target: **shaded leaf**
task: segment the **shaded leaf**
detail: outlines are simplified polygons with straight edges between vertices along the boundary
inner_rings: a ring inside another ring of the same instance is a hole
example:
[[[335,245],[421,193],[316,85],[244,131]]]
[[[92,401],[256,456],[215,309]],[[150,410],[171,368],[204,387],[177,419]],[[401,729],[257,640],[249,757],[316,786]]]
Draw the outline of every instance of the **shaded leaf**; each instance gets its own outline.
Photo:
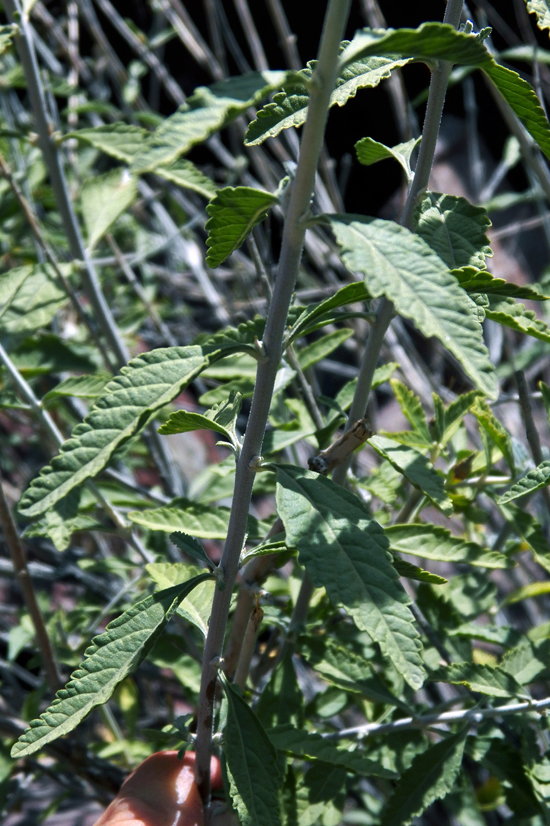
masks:
[[[101,396],[104,387],[111,378],[110,374],[104,373],[96,373],[98,374],[70,377],[62,381],[51,390],[43,397],[42,401],[45,406],[49,406],[59,398],[70,397],[88,399],[95,399]]]
[[[232,802],[238,813],[241,826],[279,826],[280,820],[278,801],[278,791],[281,781],[276,751],[259,720],[252,710],[228,683],[224,682],[228,706],[227,720],[224,737],[226,764]]]
[[[216,195],[218,188],[214,182],[206,175],[197,168],[192,162],[187,159],[179,159],[173,164],[167,167],[156,167],[155,174],[181,187],[195,192],[208,200],[212,198]]]
[[[527,638],[523,638],[518,645],[506,652],[500,664],[501,668],[512,676],[520,685],[526,685],[533,682],[537,677],[548,669],[550,658],[550,639],[545,639],[536,645]]]
[[[151,133],[144,128],[120,122],[78,130],[64,135],[63,140],[75,138],[80,140],[114,158],[128,164],[142,151],[148,140]]]
[[[321,761],[332,765],[336,765],[364,776],[372,775],[389,778],[395,777],[395,773],[385,768],[371,760],[359,751],[348,751],[337,746],[319,734],[298,729],[290,724],[268,730],[268,737],[278,751],[283,751],[298,757]]]
[[[30,276],[33,271],[33,266],[24,266],[11,269],[4,273],[0,274],[0,319],[2,317],[11,304],[25,280]]]
[[[380,644],[383,654],[390,657],[395,666],[413,688],[419,688],[423,680],[424,672],[419,653],[420,643],[408,605],[409,599],[399,582],[387,551],[387,541],[380,526],[372,520],[358,498],[328,479],[292,466],[277,466],[277,501],[278,511],[284,523],[288,542],[298,547],[301,563],[305,566],[314,585],[325,587],[331,600],[336,606],[343,605],[359,627]]]
[[[187,555],[193,558],[203,562],[212,570],[216,567],[207,555],[204,549],[200,543],[192,537],[180,532],[175,532],[170,535],[170,539],[173,543],[175,545]]]
[[[392,563],[399,576],[418,581],[430,583],[436,585],[445,584],[449,581],[443,577],[425,570],[409,562],[404,560],[398,556],[394,555]]]
[[[515,463],[511,435],[496,417],[487,403],[480,398],[476,398],[470,410],[484,429],[490,436],[502,453],[513,475],[515,474]]]
[[[353,335],[354,330],[346,329],[339,329],[325,335],[308,345],[302,348],[298,353],[298,360],[302,369],[305,370],[314,364],[325,358]]]
[[[155,594],[138,603],[109,624],[103,634],[94,638],[85,653],[85,660],[72,675],[66,687],[57,692],[56,699],[38,719],[34,720],[12,748],[11,756],[15,758],[26,756],[37,751],[47,744],[73,730],[93,708],[106,702],[111,696],[117,685],[136,669],[143,660],[181,601],[197,585],[211,575],[207,574],[194,578],[183,585],[178,585]]]
[[[273,671],[269,680],[263,689],[256,707],[256,712],[261,723],[267,729],[288,724],[297,729],[304,725],[304,697],[298,683],[293,662],[292,652],[290,649]]]
[[[300,650],[306,658],[310,666],[325,679],[343,690],[360,694],[372,701],[406,708],[405,704],[400,701],[390,690],[375,670],[369,661],[349,649],[342,646],[333,638],[327,635],[302,637],[300,641]]]
[[[437,472],[429,460],[419,451],[414,448],[404,445],[382,436],[373,436],[368,441],[378,454],[389,461],[395,469],[402,473],[409,482],[416,488],[422,491],[430,500],[437,507],[447,516],[453,514],[453,506],[444,489],[444,480]]]
[[[334,310],[342,306],[367,300],[370,296],[365,286],[364,282],[354,282],[340,288],[329,298],[315,304],[312,304],[302,309],[298,317],[294,322],[288,334],[289,342],[293,342],[297,338],[310,332],[314,328],[315,322],[330,314]]]
[[[398,312],[413,321],[420,331],[427,337],[436,336],[457,359],[466,373],[479,388],[492,398],[496,398],[497,390],[496,375],[484,343],[476,306],[460,287],[443,262],[421,238],[395,223],[357,215],[328,216],[339,246],[344,264],[352,271],[358,271],[364,275],[369,291],[376,296],[384,295],[393,302]]]
[[[382,813],[381,826],[407,826],[433,802],[444,797],[452,789],[460,768],[468,729],[468,727],[446,738],[415,757],[411,765],[400,778],[391,797]]]
[[[415,431],[417,431],[429,447],[433,442],[427,423],[425,414],[420,401],[414,393],[401,382],[395,379],[391,379],[390,384],[403,413]]]
[[[205,429],[211,430],[226,436],[230,444],[237,445],[238,441],[235,430],[236,422],[242,402],[242,395],[236,392],[231,394],[228,399],[206,411],[204,415],[193,412],[179,410],[171,414],[166,423],[159,428],[158,432],[163,435],[167,435]]]
[[[233,251],[241,247],[247,236],[257,224],[261,223],[267,216],[269,209],[278,202],[277,196],[267,192],[249,187],[241,186],[236,188],[226,187],[218,191],[214,198],[207,204],[206,211],[210,217],[206,224],[208,232],[207,245],[209,249],[207,254],[206,261],[211,268],[215,268],[225,261]]]
[[[1,324],[3,336],[29,334],[49,325],[57,312],[69,299],[58,281],[50,265],[46,264],[31,268],[31,273],[26,273],[26,268],[18,268],[9,272],[13,273],[11,280],[5,282],[7,288],[4,293],[7,299],[2,311]],[[72,265],[61,265],[66,276],[72,272]],[[16,289],[7,291],[14,277],[18,285]]]

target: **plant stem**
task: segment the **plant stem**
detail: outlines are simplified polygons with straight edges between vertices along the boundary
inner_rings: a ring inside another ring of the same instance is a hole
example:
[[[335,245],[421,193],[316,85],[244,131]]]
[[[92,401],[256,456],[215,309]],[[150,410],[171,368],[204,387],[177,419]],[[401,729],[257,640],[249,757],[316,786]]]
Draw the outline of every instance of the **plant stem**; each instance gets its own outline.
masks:
[[[259,460],[276,375],[281,357],[284,329],[303,249],[307,217],[315,180],[315,175],[324,135],[330,96],[335,83],[339,47],[347,22],[351,0],[330,0],[325,19],[316,70],[312,79],[307,119],[304,129],[299,160],[284,227],[281,254],[263,341],[267,360],[258,366],[255,390],[242,450],[237,464],[233,503],[227,538],[220,564],[223,570],[226,586],[224,591],[216,590],[204,653],[198,711],[196,754],[196,779],[203,800],[208,806],[210,797],[210,765],[215,687],[231,598],[246,529],[246,521],[253,487],[255,463]]]
[[[439,61],[432,72],[429,94],[418,159],[413,179],[409,188],[400,223],[411,229],[413,211],[418,197],[427,186],[432,167],[448,81],[452,68],[452,63]],[[386,332],[394,314],[393,303],[383,296],[378,307],[376,317],[369,334],[358,377],[357,385],[348,417],[348,429],[356,420],[365,417],[374,374]],[[291,627],[296,627],[305,623],[308,606],[313,592],[313,588],[306,570],[291,622]],[[448,0],[444,21],[457,27],[459,23],[464,0]],[[332,478],[336,484],[344,485],[352,459],[352,455],[335,468]]]
[[[16,42],[25,77],[39,139],[40,146],[49,175],[56,201],[73,258],[84,262],[82,273],[84,288],[93,309],[94,314],[120,365],[125,364],[129,359],[129,355],[101,289],[97,274],[86,250],[70,197],[60,154],[50,121],[32,38],[32,32],[26,16],[22,11],[18,0],[5,0],[5,8],[11,22],[17,23],[19,32]]]
[[[550,707],[550,698],[548,697],[537,701],[533,700],[493,708],[477,709],[468,709],[414,717],[406,717],[391,723],[381,724],[372,723],[362,726],[339,730],[322,736],[329,740],[352,737],[362,737],[396,732],[411,729],[421,729],[435,724],[468,721],[477,724],[488,718],[496,718],[522,712],[541,712]]]
[[[17,529],[10,506],[4,492],[1,473],[0,474],[0,524],[13,564],[14,569],[22,591],[24,600],[35,630],[46,674],[46,678],[51,692],[55,693],[63,684],[53,648],[36,596],[32,581],[28,572],[26,554]]]

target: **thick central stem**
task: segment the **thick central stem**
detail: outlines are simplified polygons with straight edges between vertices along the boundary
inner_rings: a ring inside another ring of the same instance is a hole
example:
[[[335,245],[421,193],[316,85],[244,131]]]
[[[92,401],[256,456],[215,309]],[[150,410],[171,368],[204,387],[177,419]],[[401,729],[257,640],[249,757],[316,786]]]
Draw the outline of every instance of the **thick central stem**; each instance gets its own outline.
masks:
[[[301,258],[308,212],[314,187],[315,174],[323,140],[330,98],[335,83],[339,48],[348,18],[351,0],[330,0],[325,19],[316,69],[311,81],[307,120],[304,129],[299,160],[284,227],[280,260],[263,340],[267,360],[258,367],[255,389],[243,447],[237,464],[232,512],[221,562],[226,586],[224,591],[216,590],[204,652],[198,713],[196,753],[196,780],[204,802],[208,804],[210,795],[209,778],[215,688],[232,593],[244,540],[254,478],[254,464],[259,457],[271,402],[274,384],[281,357],[286,320]]]

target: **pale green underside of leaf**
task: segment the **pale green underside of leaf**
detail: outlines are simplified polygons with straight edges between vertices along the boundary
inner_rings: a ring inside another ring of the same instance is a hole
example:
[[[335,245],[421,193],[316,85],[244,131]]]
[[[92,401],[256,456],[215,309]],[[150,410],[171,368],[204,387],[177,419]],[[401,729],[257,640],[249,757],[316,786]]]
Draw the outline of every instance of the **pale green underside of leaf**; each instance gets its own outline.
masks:
[[[131,205],[137,195],[137,179],[129,174],[126,169],[118,168],[101,175],[94,176],[83,182],[81,193],[81,207],[88,240],[88,250],[91,250],[115,222],[120,215]]]
[[[128,517],[132,522],[151,530],[156,530],[171,533],[175,531],[181,531],[195,537],[214,539],[226,539],[231,509],[223,506],[214,507],[182,498],[173,499],[170,505],[148,510],[128,512]],[[253,516],[249,516],[247,522],[247,532],[251,540],[264,537],[269,532],[269,525],[261,522]]]
[[[392,158],[396,160],[402,167],[408,179],[411,173],[410,164],[411,157],[414,150],[419,143],[421,139],[412,139],[406,142],[389,147],[369,137],[365,137],[355,144],[357,158],[360,163],[364,165],[369,166],[385,159]]]
[[[415,757],[411,765],[400,778],[382,814],[381,826],[407,826],[433,802],[446,796],[451,790],[460,769],[468,727],[446,738]]]
[[[450,516],[453,512],[453,506],[444,489],[444,479],[437,472],[429,460],[419,451],[412,447],[404,445],[382,436],[373,436],[368,443],[375,449],[377,453],[390,462],[395,469],[402,473],[412,485],[423,492],[445,515]]]
[[[100,373],[98,374],[70,377],[62,381],[54,388],[43,397],[42,402],[46,407],[59,398],[71,397],[87,399],[96,399],[101,395],[105,386],[112,377],[106,373]]]
[[[515,483],[511,488],[498,499],[498,504],[504,504],[527,494],[531,494],[550,484],[550,461],[546,460],[529,472]]]
[[[485,429],[502,453],[514,476],[515,474],[515,461],[511,436],[498,419],[494,415],[489,405],[481,399],[477,398],[469,410],[477,419],[480,425]]]
[[[550,343],[550,327],[543,321],[537,318],[534,311],[527,310],[523,304],[516,302],[511,298],[507,298],[499,301],[492,301],[489,307],[485,309],[486,318],[497,322],[514,330],[531,336],[545,342]]]
[[[194,346],[159,349],[145,353],[134,359],[110,382],[83,422],[75,427],[70,438],[62,446],[59,453],[32,483],[21,499],[19,511],[27,516],[36,516],[49,508],[76,486],[99,473],[109,462],[114,452],[139,433],[155,413],[179,395],[183,389],[208,363],[208,358],[202,348]]]
[[[85,654],[85,660],[72,675],[65,688],[61,689],[50,706],[39,718],[34,720],[13,747],[11,754],[15,758],[29,755],[61,736],[71,732],[93,708],[108,701],[118,684],[134,671],[143,660],[182,599],[209,575],[203,575],[187,582],[160,592],[141,601],[109,624],[103,634],[93,639]]]
[[[325,679],[344,690],[360,694],[374,702],[382,703],[406,708],[408,707],[393,694],[368,660],[349,649],[342,646],[328,634],[318,637],[307,637],[301,642],[300,651],[306,658],[310,666]]]
[[[521,685],[527,685],[535,681],[538,676],[547,670],[550,651],[550,639],[547,638],[536,644],[527,638],[523,638],[518,645],[506,652],[501,662],[501,668],[512,676]]]
[[[380,30],[365,29],[357,34],[341,56],[340,65],[345,65],[372,55],[389,55],[393,58],[409,58],[429,63],[435,60],[446,60],[454,63],[482,69],[492,81],[528,131],[550,159],[550,127],[539,101],[532,87],[515,72],[496,63],[482,42],[472,33],[459,32],[450,25],[438,23],[424,23],[418,29]]]
[[[79,130],[64,136],[64,140],[71,138],[76,138],[114,158],[126,164],[131,165],[133,161],[145,148],[151,137],[151,133],[140,127],[122,123],[117,123],[106,125]],[[179,159],[175,163],[155,169],[155,173],[167,180],[178,185],[196,192],[207,199],[213,198],[218,189],[215,183],[203,173],[190,161],[186,159]]]
[[[482,328],[478,320],[478,308],[460,287],[443,262],[421,238],[393,222],[356,215],[329,215],[328,219],[336,236],[343,262],[350,270],[364,275],[369,292],[376,296],[384,295],[395,304],[397,312],[412,320],[426,337],[436,336],[455,357],[478,388],[492,398],[496,398],[498,391],[497,377],[486,347],[483,341]]]
[[[289,466],[277,466],[277,510],[284,522],[288,544],[298,547],[301,563],[305,566],[314,585],[325,588],[332,602],[345,607],[359,628],[366,631],[379,644],[384,655],[390,657],[395,666],[413,688],[418,689],[423,683],[424,671],[419,652],[421,645],[408,607],[409,599],[399,582],[387,550],[388,545],[380,526],[370,518],[357,497],[325,478],[308,471]]]
[[[228,707],[227,721],[224,736],[224,749],[231,796],[233,804],[238,813],[241,826],[280,826],[278,791],[281,781],[276,751],[262,725],[252,710],[230,685],[225,685]]]
[[[448,683],[467,686],[470,690],[487,695],[505,698],[517,696],[524,698],[529,696],[513,676],[499,667],[476,663],[464,662],[442,667],[430,675],[430,681]]]
[[[309,330],[315,327],[316,322],[328,315],[334,310],[347,304],[351,304],[367,300],[370,296],[365,286],[364,282],[354,282],[340,288],[329,298],[315,304],[311,304],[304,308],[292,326],[289,332],[289,341],[292,342],[304,334]]]
[[[297,729],[292,725],[288,724],[267,730],[269,738],[277,750],[308,759],[317,760],[334,765],[340,766],[365,777],[372,776],[378,776],[390,779],[395,777],[395,773],[385,768],[366,757],[359,751],[351,752],[339,748],[319,734]]]
[[[306,370],[329,355],[348,339],[353,335],[353,330],[345,329],[334,330],[302,348],[298,354],[298,361],[302,370]]]
[[[481,293],[508,298],[528,299],[541,301],[550,298],[542,293],[532,286],[526,285],[521,286],[494,276],[486,270],[479,270],[474,267],[462,267],[457,269],[453,269],[452,273],[457,279],[462,288],[468,292],[476,294]]]
[[[0,27],[0,54],[4,52],[9,45],[11,44],[13,36],[15,33],[15,27],[11,25],[4,25]]]
[[[286,71],[253,72],[217,83],[209,87],[198,87],[185,105],[161,123],[150,137],[141,154],[134,159],[131,170],[138,173],[155,170],[159,166],[165,166],[186,153],[195,145],[204,141],[214,133],[247,109],[258,104],[272,92],[281,88],[286,76]]]
[[[449,562],[464,562],[477,566],[489,568],[506,568],[513,567],[515,563],[508,557],[500,553],[486,550],[475,543],[466,541],[452,535],[449,530],[440,526],[425,524],[406,524],[390,526],[384,529],[392,551],[408,554],[427,559]]]
[[[206,207],[209,218],[205,227],[208,232],[207,245],[208,249],[206,261],[211,268],[215,268],[228,258],[231,253],[242,246],[247,236],[257,224],[264,220],[269,210],[278,200],[276,196],[271,193],[249,187],[242,186],[237,188],[229,187],[221,189]]]
[[[245,137],[245,146],[258,145],[268,138],[277,136],[284,129],[302,126],[306,119],[309,96],[306,85],[293,92],[291,86],[287,91],[274,95],[274,101],[257,112],[256,120],[251,122]],[[329,106],[342,106],[362,88],[374,88],[385,78],[389,77],[393,69],[403,66],[410,61],[376,57],[372,57],[367,60],[357,62],[346,67],[336,81],[336,87],[331,96]],[[309,79],[312,75],[312,68],[302,70],[304,78]],[[316,64],[312,60],[310,67]]]
[[[208,632],[208,627],[216,585],[214,579],[206,579],[195,587],[183,600],[177,608],[177,613],[198,628],[205,638]],[[160,590],[187,582],[194,577],[201,575],[205,572],[204,568],[186,563],[150,563],[145,566],[147,571]]]
[[[550,5],[548,0],[527,0],[527,8],[530,13],[536,14],[537,20],[537,26],[541,29],[550,29]]]
[[[190,432],[198,430],[211,430],[225,436],[231,443],[232,437],[230,432],[224,427],[215,421],[201,414],[182,410],[179,410],[171,414],[167,422],[158,429],[158,432],[163,435],[173,435],[173,434]]]
[[[421,582],[424,582],[436,585],[441,585],[449,582],[446,578],[425,570],[420,567],[402,559],[402,557],[394,556],[392,563],[399,576]]]
[[[470,266],[480,269],[484,269],[486,256],[493,256],[486,233],[491,223],[484,208],[471,205],[465,198],[433,192],[427,192],[415,211],[415,228],[417,233],[451,269]]]

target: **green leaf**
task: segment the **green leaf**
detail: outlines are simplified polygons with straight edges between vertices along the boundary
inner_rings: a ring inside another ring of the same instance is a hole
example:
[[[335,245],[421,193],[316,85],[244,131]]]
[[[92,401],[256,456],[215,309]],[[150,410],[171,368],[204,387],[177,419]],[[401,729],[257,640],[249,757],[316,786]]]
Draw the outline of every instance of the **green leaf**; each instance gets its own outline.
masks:
[[[550,659],[550,640],[547,638],[536,644],[527,638],[523,638],[519,644],[505,653],[500,665],[503,670],[512,675],[519,684],[526,685],[535,681],[538,676],[547,670]]]
[[[404,560],[398,556],[394,556],[392,563],[399,576],[418,581],[430,583],[436,585],[449,583],[447,579],[441,576],[434,574],[419,567],[409,562]]]
[[[480,398],[476,398],[469,411],[475,416],[479,423],[490,436],[502,453],[513,475],[515,474],[515,463],[511,435],[501,423],[494,415],[489,405]]]
[[[181,187],[192,191],[209,200],[215,196],[218,191],[216,184],[206,175],[197,168],[192,162],[187,159],[180,159],[173,164],[167,167],[156,167],[155,174]]]
[[[402,412],[413,428],[422,438],[427,446],[431,446],[433,442],[427,423],[425,414],[420,401],[414,393],[401,382],[395,379],[391,379],[390,384],[400,406]]]
[[[510,523],[514,531],[530,549],[537,562],[548,571],[550,571],[550,556],[548,544],[545,534],[539,522],[526,510],[511,504],[503,505],[499,503],[500,508],[507,522]]]
[[[304,697],[298,683],[293,662],[292,652],[290,649],[273,671],[269,680],[263,689],[256,707],[256,712],[261,723],[267,729],[288,724],[296,728],[302,727],[304,723]]]
[[[540,103],[532,87],[516,73],[496,63],[478,35],[457,31],[451,24],[423,23],[417,30],[407,28],[380,30],[364,29],[357,34],[341,55],[340,66],[345,65],[372,55],[410,58],[432,64],[434,60],[442,60],[482,69],[491,80],[545,154],[550,158],[550,128]]]
[[[213,577],[204,580],[187,595],[177,609],[177,613],[198,628],[206,639],[216,585]],[[152,579],[161,590],[175,585],[179,585],[188,582],[194,577],[205,574],[204,569],[185,563],[149,563],[145,567]]]
[[[302,348],[298,353],[298,360],[302,369],[305,370],[325,358],[353,335],[354,330],[346,329],[339,329],[325,335],[308,345]]]
[[[412,139],[406,142],[398,144],[390,148],[379,142],[369,137],[365,137],[355,144],[357,158],[360,163],[367,166],[374,164],[384,159],[393,158],[401,165],[408,179],[411,179],[411,157],[414,150],[422,138]]]
[[[96,399],[101,395],[106,384],[112,377],[106,373],[98,373],[98,374],[70,377],[62,381],[54,388],[43,397],[42,402],[45,406],[49,406],[60,398],[70,397],[88,399]]]
[[[32,754],[54,740],[74,730],[93,708],[106,702],[111,696],[117,685],[136,669],[144,659],[179,604],[192,589],[211,575],[205,574],[180,585],[159,592],[141,601],[110,623],[103,634],[94,638],[85,653],[85,659],[65,687],[59,691],[51,705],[39,718],[34,720],[12,748],[11,757],[18,758]]]
[[[398,782],[392,795],[382,813],[381,826],[407,826],[433,802],[444,797],[452,789],[460,769],[468,728],[466,727],[460,731],[446,738],[415,757],[410,767],[403,774]]]
[[[485,256],[493,256],[486,233],[491,224],[485,209],[470,204],[465,198],[433,192],[427,192],[415,209],[414,219],[416,232],[431,247],[450,269],[470,266],[482,270],[485,266]]]
[[[540,596],[543,596],[550,593],[550,581],[541,581],[539,582],[534,582],[516,589],[509,593],[502,602],[501,607],[511,604],[514,604],[523,600]]]
[[[301,126],[306,121],[309,98],[308,85],[316,65],[316,61],[310,61],[307,67],[292,77],[292,83],[287,84],[287,90],[275,95],[273,101],[257,112],[256,119],[250,123],[245,138],[245,146],[258,145],[268,138],[277,136],[284,129]],[[346,67],[338,77],[329,103],[330,107],[337,105],[341,107],[350,99],[354,97],[359,89],[376,87],[384,78],[390,77],[391,71],[406,64],[409,60],[399,60],[376,57],[372,57],[367,60],[357,62]]]
[[[17,284],[17,289],[3,291],[8,298],[2,310],[2,336],[13,335],[30,334],[36,332],[39,328],[48,327],[57,312],[67,301],[67,295],[58,282],[50,265],[46,264],[32,268],[30,273],[26,272],[27,268],[19,268],[10,271]],[[72,272],[72,265],[61,265],[66,276]],[[6,287],[11,283],[7,280]]]
[[[441,667],[430,675],[430,681],[448,683],[467,686],[471,690],[486,695],[505,698],[517,696],[525,698],[529,696],[517,681],[508,673],[499,667],[468,662],[463,662]]]
[[[527,0],[527,12],[536,14],[538,28],[543,29],[550,29],[550,6],[548,0]]]
[[[92,250],[100,239],[105,235],[118,218],[134,201],[138,192],[137,179],[129,174],[127,169],[118,168],[101,175],[92,176],[84,182],[81,189],[81,207],[88,240],[88,251]]]
[[[2,25],[0,28],[0,54],[4,52],[11,44],[13,36],[16,32],[16,27],[12,25]]]
[[[206,208],[209,218],[206,224],[206,228],[208,232],[207,244],[208,250],[206,261],[211,268],[215,268],[225,261],[233,251],[241,247],[247,236],[257,224],[261,223],[267,216],[269,209],[278,202],[278,198],[271,193],[245,186],[234,187],[226,187],[218,191]]]
[[[104,394],[97,401],[82,423],[75,427],[70,438],[62,446],[59,453],[32,483],[20,500],[20,512],[27,516],[36,516],[49,508],[76,486],[99,473],[109,462],[115,451],[139,433],[155,413],[179,395],[187,384],[208,364],[208,357],[201,347],[174,347],[146,352],[129,362],[114,379],[106,385]]]
[[[499,301],[491,301],[490,306],[485,309],[486,318],[495,321],[516,331],[533,337],[548,343],[550,343],[550,329],[544,321],[538,319],[534,311],[527,310],[523,304],[514,301],[513,298],[506,298]]]
[[[520,286],[501,278],[497,278],[486,270],[480,270],[470,266],[465,266],[451,271],[463,289],[470,293],[494,295],[506,298],[519,298],[542,301],[549,298],[530,285]]]
[[[33,266],[25,266],[12,269],[4,273],[0,274],[0,319],[2,317],[11,304],[25,280],[30,276],[33,271]]]
[[[521,497],[527,494],[531,494],[550,484],[550,461],[546,460],[529,472],[515,483],[511,488],[498,499],[498,504],[505,504],[513,500]]]
[[[226,761],[230,795],[242,826],[280,826],[278,791],[281,781],[276,751],[259,720],[252,710],[230,685],[224,681],[224,686],[228,704],[227,720],[224,737],[224,752]]]
[[[268,730],[268,737],[278,751],[282,751],[298,757],[319,761],[341,767],[363,776],[378,776],[388,778],[394,778],[396,773],[384,768],[379,764],[371,760],[359,751],[350,751],[339,748],[321,735],[298,729],[290,724]]]
[[[155,170],[160,166],[166,166],[188,152],[193,146],[206,140],[212,134],[252,106],[256,105],[273,91],[281,87],[286,76],[285,71],[253,72],[217,83],[209,87],[197,87],[188,101],[173,114],[162,122],[149,139],[146,145],[141,147],[141,152],[133,161],[132,172],[141,173]]]
[[[180,532],[175,532],[170,535],[170,539],[173,543],[175,545],[187,555],[205,563],[210,569],[214,569],[216,566],[207,555],[202,545],[192,537]]]
[[[408,606],[409,598],[401,586],[387,550],[388,545],[380,526],[371,519],[361,501],[350,492],[334,484],[331,480],[292,466],[277,466],[277,508],[286,530],[287,542],[298,547],[301,564],[305,565],[314,586],[324,586],[334,606],[343,605],[350,614],[359,628],[366,631],[381,647],[383,654],[390,657],[395,666],[413,688],[418,689],[423,682],[424,671],[419,653],[420,643]]]
[[[53,507],[46,511],[39,520],[34,522],[26,528],[25,533],[26,537],[45,536],[50,538],[57,550],[64,551],[69,547],[73,533],[78,531],[99,530],[104,530],[104,525],[92,516],[85,513],[79,512],[81,494],[80,490],[73,490]]]
[[[64,135],[63,140],[75,138],[124,163],[130,164],[135,156],[141,152],[149,139],[151,133],[140,127],[120,122],[112,124],[78,130]]]
[[[128,513],[128,518],[134,523],[151,530],[170,533],[180,531],[195,537],[214,539],[226,539],[231,509],[227,507],[221,506],[215,508],[183,498],[176,498],[168,505],[157,508],[140,511],[132,511]],[[269,530],[269,526],[252,516],[247,517],[247,532],[250,539],[264,537]]]
[[[300,641],[300,651],[306,658],[310,666],[326,680],[343,690],[359,694],[374,702],[407,708],[390,690],[368,660],[349,649],[343,647],[333,638],[327,635],[302,637]]]
[[[448,562],[464,562],[474,565],[489,568],[506,568],[513,567],[515,563],[502,553],[487,550],[473,542],[469,542],[453,535],[444,527],[427,524],[406,524],[386,527],[384,531],[389,543],[392,552],[411,554],[423,558]]]
[[[231,444],[237,445],[238,441],[235,430],[236,422],[242,402],[242,395],[236,392],[231,394],[229,399],[213,407],[203,415],[198,413],[179,410],[171,414],[166,423],[159,428],[158,432],[163,435],[167,435],[206,429],[217,432],[225,436]]]
[[[366,28],[359,30],[341,55],[340,60],[342,66],[371,55],[381,55],[390,54],[394,57],[398,55],[422,61],[429,64],[436,60],[443,60],[464,65],[478,66],[491,64],[492,58],[480,39],[474,34],[457,31],[452,25],[428,22],[415,29],[404,28],[396,29],[372,29]]]
[[[381,436],[374,436],[367,440],[378,454],[389,461],[395,469],[402,473],[413,486],[423,492],[445,515],[450,516],[453,512],[453,506],[444,489],[444,480],[436,471],[428,458],[415,448],[400,444],[394,440]]]
[[[477,307],[460,287],[443,262],[421,238],[393,222],[359,216],[345,215],[327,216],[335,233],[344,264],[352,271],[359,271],[364,275],[369,291],[376,296],[384,295],[394,303],[397,312],[412,320],[426,337],[436,336],[461,364],[464,370],[476,385],[491,398],[497,398],[497,378],[484,343]]]
[[[365,286],[364,282],[354,282],[339,289],[329,298],[318,303],[309,305],[303,309],[289,331],[288,338],[290,343],[314,329],[315,322],[330,314],[334,310],[344,305],[362,302],[368,299],[370,296]]]

